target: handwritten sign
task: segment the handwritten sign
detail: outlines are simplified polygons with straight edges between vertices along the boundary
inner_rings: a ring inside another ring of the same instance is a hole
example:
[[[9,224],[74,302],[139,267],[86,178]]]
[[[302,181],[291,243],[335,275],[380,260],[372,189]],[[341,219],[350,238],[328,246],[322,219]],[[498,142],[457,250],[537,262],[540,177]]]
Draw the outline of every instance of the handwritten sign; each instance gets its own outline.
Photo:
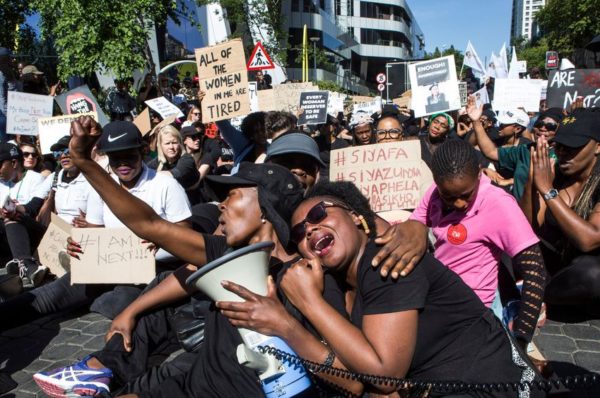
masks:
[[[494,86],[493,108],[497,111],[508,111],[523,108],[528,112],[538,112],[541,95],[541,88],[539,80],[527,79],[496,79]]]
[[[47,154],[51,153],[50,147],[62,137],[70,135],[70,130],[71,122],[81,116],[91,116],[94,120],[98,121],[98,115],[94,112],[89,113],[68,115],[46,118],[38,118],[38,124],[39,138],[41,150],[43,154]]]
[[[196,50],[195,52],[201,89],[207,94],[202,102],[202,115],[204,123],[217,121],[243,115],[250,113],[250,100],[248,90],[248,83],[244,50],[241,39],[235,39],[221,44]]]
[[[327,107],[327,114],[332,116],[337,117],[338,113],[344,111],[344,103],[346,98],[345,94],[334,92],[329,92],[329,97]]]
[[[95,112],[98,114],[98,121],[103,126],[110,122],[87,85],[82,85],[58,96],[54,98],[64,114],[67,115]]]
[[[171,116],[184,117],[184,115],[180,108],[175,105],[165,98],[163,96],[155,98],[145,101],[146,105],[155,111],[160,115],[163,120]]]
[[[40,95],[9,91],[7,105],[7,134],[30,135],[38,135],[38,127],[37,120],[42,117],[51,117],[53,110],[53,97],[49,96]]]
[[[433,180],[431,173],[425,163],[421,160],[420,151],[420,143],[418,140],[394,142],[346,148],[332,151],[330,163],[330,181],[352,181],[368,199],[374,211],[382,214],[393,211],[416,208],[422,196]]]
[[[561,71],[556,70],[551,72],[548,79],[547,94],[547,107],[559,107],[564,109],[568,109],[578,96],[583,97],[583,105],[587,108],[600,106],[600,69],[573,69],[569,70]]]
[[[374,113],[382,111],[382,98],[378,96],[368,102],[354,103],[353,108],[353,113],[360,112],[358,111],[365,112],[370,115]]]
[[[326,123],[327,119],[327,109],[329,93],[328,91],[315,91],[313,92],[305,92],[300,94],[300,106],[303,110],[303,111],[298,120],[298,125],[311,124],[319,124]]]
[[[258,91],[258,83],[256,82],[249,82],[248,90],[250,99],[250,104],[251,112],[256,112],[260,110],[259,104]]]
[[[454,56],[448,56],[415,63],[408,65],[412,92],[412,97],[411,106],[414,111],[416,117],[426,116],[435,113],[461,109],[461,104],[458,83],[456,75]]]
[[[72,238],[80,244],[83,252],[78,259],[71,259],[71,283],[95,283],[99,284],[110,283],[149,283],[155,276],[155,260],[153,255],[133,232],[125,228],[73,228],[72,233]]]
[[[51,221],[37,249],[38,257],[40,261],[43,265],[48,267],[50,271],[58,277],[60,277],[70,270],[70,257],[66,252],[67,238],[69,237],[72,226],[52,212],[51,217]]]

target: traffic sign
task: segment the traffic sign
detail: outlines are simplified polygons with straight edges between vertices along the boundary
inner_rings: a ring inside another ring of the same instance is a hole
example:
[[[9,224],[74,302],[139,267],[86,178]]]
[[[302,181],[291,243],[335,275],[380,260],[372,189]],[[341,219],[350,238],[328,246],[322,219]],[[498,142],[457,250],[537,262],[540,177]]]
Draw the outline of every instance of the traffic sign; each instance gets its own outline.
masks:
[[[263,46],[259,40],[256,45],[248,61],[247,66],[247,70],[252,71],[270,69],[274,69],[275,65]]]
[[[383,73],[379,73],[376,77],[376,79],[377,83],[382,84],[386,82],[386,75]],[[384,90],[379,90],[382,91]]]
[[[378,88],[378,91],[383,92],[385,89],[385,84],[381,83],[380,83],[377,88]]]

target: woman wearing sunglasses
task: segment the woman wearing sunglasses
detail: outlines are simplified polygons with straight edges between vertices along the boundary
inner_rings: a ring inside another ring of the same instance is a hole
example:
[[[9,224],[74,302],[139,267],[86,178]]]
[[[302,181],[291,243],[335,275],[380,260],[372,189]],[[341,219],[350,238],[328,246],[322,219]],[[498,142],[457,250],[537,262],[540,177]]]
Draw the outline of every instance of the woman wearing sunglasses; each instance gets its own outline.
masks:
[[[198,106],[194,105],[192,105],[188,113],[186,121],[183,122],[182,127],[193,126],[197,124],[201,124],[201,119],[202,115],[201,110]]]
[[[483,107],[477,107],[474,97],[468,99],[467,110],[468,114],[473,122],[473,126],[477,139],[477,143],[482,153],[489,159],[498,163],[499,168],[512,175],[513,185],[511,193],[519,202],[523,196],[526,186],[529,174],[530,156],[530,145],[522,145],[503,147],[497,147],[487,134],[480,120],[483,112]],[[563,118],[562,110],[555,108],[550,108],[539,115],[533,129],[533,135],[536,142],[541,137],[551,140],[555,135],[558,128]]]
[[[140,237],[151,241],[191,264],[180,268],[130,304],[113,322],[109,331],[107,348],[69,367],[67,372],[60,370],[36,374],[35,379],[45,389],[80,394],[95,395],[107,390],[110,380],[125,383],[146,371],[147,356],[156,343],[170,335],[163,309],[187,299],[192,293],[183,282],[200,266],[223,255],[229,247],[242,247],[252,243],[270,241],[276,243],[272,253],[274,265],[289,262],[297,257],[293,248],[289,244],[289,216],[302,198],[304,191],[292,174],[280,165],[242,163],[236,176],[212,176],[208,178],[215,193],[221,198],[220,236],[200,234],[161,219],[152,209],[119,187],[90,157],[91,148],[99,134],[92,119],[85,117],[72,124],[73,137],[69,147],[75,155],[75,162],[117,217]],[[146,391],[136,388],[126,390],[143,396],[262,396],[256,373],[238,364],[234,350],[241,341],[238,333],[220,313],[212,307],[206,315],[203,349],[199,351],[191,370],[165,379],[159,376]],[[406,258],[418,259],[424,250],[424,230],[397,227],[409,236],[403,241],[398,235],[383,239],[389,242],[381,251],[390,256],[379,254],[376,258],[380,264],[384,257],[403,263]],[[82,377],[78,380],[62,377],[70,370],[76,371]],[[406,251],[406,245],[413,247]]]
[[[40,152],[35,144],[28,142],[21,142],[19,146],[23,155],[23,165],[25,169],[34,171],[39,173],[43,176],[46,177],[51,174],[51,171],[44,168],[43,162],[43,158],[40,153]]]
[[[374,216],[366,198],[350,182],[318,183],[292,215],[292,237],[304,259],[291,266],[282,277],[281,290],[317,331],[321,338],[316,338],[284,310],[273,290],[265,297],[259,296],[234,283],[226,282],[224,287],[245,298],[245,302],[218,302],[217,305],[236,327],[250,328],[264,334],[281,336],[301,358],[363,374],[434,381],[462,381],[467,383],[504,382],[518,382],[534,379],[535,375],[500,323],[458,276],[427,253],[412,273],[398,282],[382,279],[370,263],[378,249],[373,240]],[[363,383],[316,370],[316,375],[358,396],[364,393],[389,394],[401,387],[372,380]],[[469,391],[466,395],[497,397],[537,396],[535,391],[497,392]],[[332,279],[323,279],[326,274],[333,275]],[[333,280],[337,281],[334,288],[329,285]]]

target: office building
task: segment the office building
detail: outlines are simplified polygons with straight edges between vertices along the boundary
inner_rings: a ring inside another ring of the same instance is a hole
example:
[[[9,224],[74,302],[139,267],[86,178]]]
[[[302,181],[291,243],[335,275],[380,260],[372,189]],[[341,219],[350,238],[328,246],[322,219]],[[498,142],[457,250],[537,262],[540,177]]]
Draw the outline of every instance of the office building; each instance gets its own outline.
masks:
[[[529,41],[539,33],[539,29],[534,19],[536,13],[546,4],[546,0],[513,0],[511,34],[511,38],[524,37]]]

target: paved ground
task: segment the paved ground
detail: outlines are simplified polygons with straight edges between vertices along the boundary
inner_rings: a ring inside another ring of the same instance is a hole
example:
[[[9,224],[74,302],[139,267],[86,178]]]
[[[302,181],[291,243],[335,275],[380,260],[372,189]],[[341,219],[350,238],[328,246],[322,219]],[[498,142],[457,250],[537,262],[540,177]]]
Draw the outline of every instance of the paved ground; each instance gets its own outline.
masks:
[[[104,334],[109,325],[109,321],[100,315],[78,311],[47,317],[18,328],[13,329],[0,335],[0,368],[5,377],[10,376],[17,385],[14,389],[0,398],[30,398],[43,396],[32,379],[32,373],[69,364],[102,347]],[[535,342],[552,366],[558,376],[564,376],[592,372],[600,372],[600,320],[588,320],[569,311],[550,313],[550,318],[535,338]],[[600,397],[600,385],[592,389],[571,391],[565,390],[555,391],[550,395],[554,398],[593,398]]]

